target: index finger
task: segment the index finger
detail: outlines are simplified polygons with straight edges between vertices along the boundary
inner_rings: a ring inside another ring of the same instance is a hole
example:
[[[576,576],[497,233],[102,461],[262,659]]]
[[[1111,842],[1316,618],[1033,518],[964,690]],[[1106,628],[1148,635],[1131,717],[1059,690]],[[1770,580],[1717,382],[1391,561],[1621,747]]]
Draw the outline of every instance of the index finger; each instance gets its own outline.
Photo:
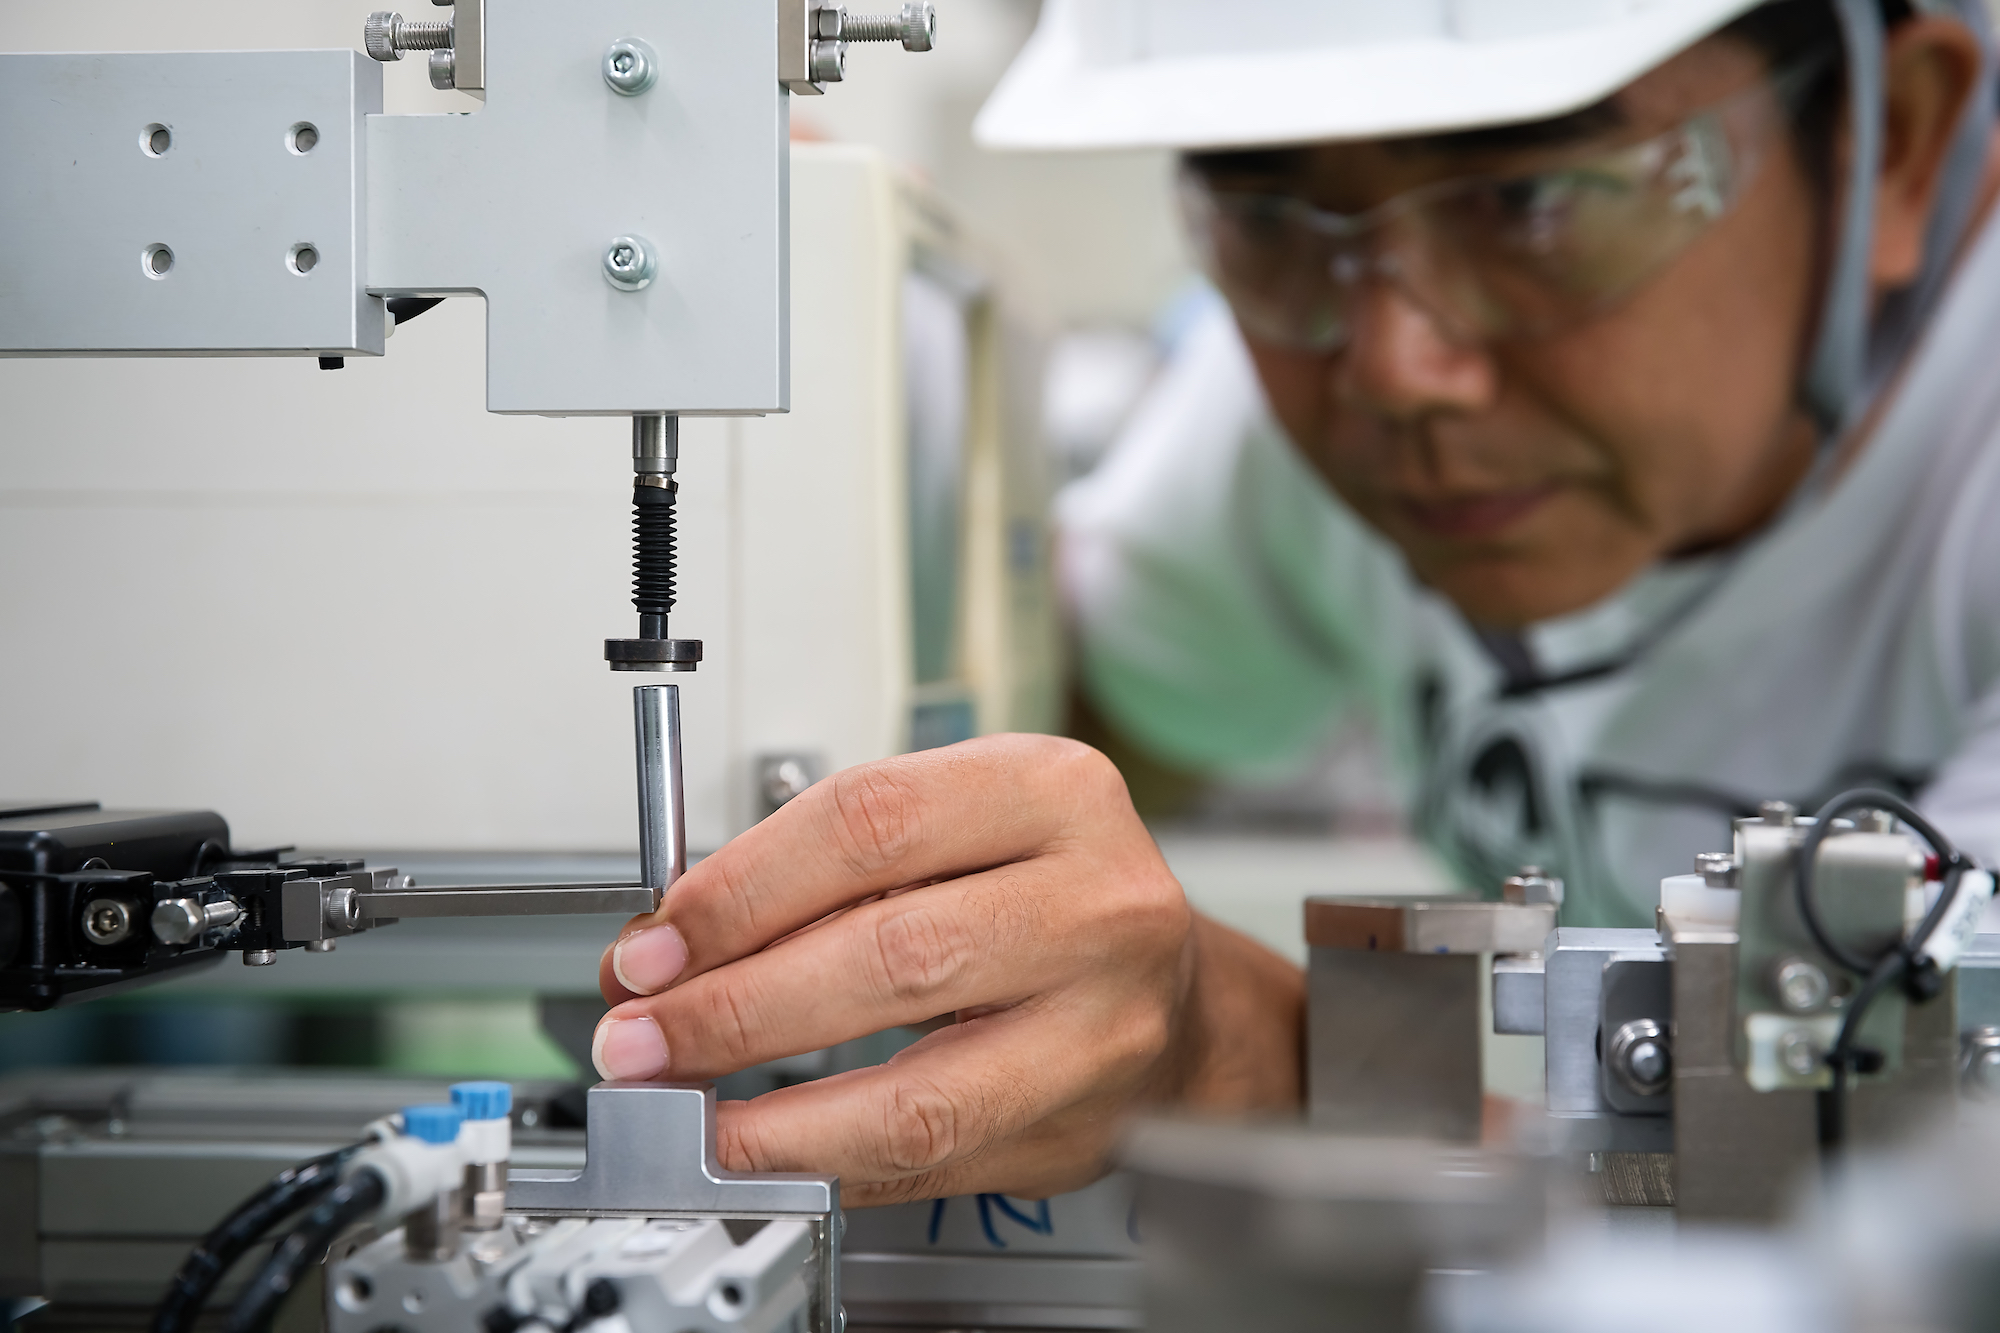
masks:
[[[1020,735],[991,737],[852,768],[822,781],[694,867],[670,890],[654,919],[673,924],[687,942],[688,962],[678,979],[685,979],[751,953],[862,898],[922,881],[948,879],[1025,858],[1060,841],[1086,802],[1102,800],[1109,761],[1088,747],[1062,738]],[[1110,784],[1123,800],[1123,783]]]

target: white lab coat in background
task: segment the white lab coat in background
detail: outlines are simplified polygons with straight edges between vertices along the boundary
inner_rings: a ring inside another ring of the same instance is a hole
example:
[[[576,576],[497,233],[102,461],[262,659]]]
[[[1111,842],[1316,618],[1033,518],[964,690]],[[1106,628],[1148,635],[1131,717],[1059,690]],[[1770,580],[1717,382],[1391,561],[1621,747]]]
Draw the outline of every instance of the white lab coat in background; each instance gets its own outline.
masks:
[[[1084,686],[1112,724],[1167,762],[1208,771],[1260,767],[1313,752],[1350,708],[1367,711],[1405,772],[1417,827],[1473,885],[1489,886],[1524,863],[1542,864],[1570,880],[1566,925],[1651,925],[1661,877],[1691,871],[1696,852],[1729,848],[1729,810],[1780,797],[1809,808],[1850,785],[1899,786],[1984,865],[2000,862],[2000,228],[1990,223],[1976,240],[1871,441],[1846,474],[1735,552],[1659,566],[1595,608],[1532,627],[1523,638],[1543,678],[1641,651],[1622,669],[1598,679],[1505,697],[1506,674],[1445,601],[1413,583],[1396,551],[1358,521],[1294,452],[1271,420],[1233,325],[1219,310],[1192,334],[1105,463],[1061,497],[1065,587],[1078,623]]]

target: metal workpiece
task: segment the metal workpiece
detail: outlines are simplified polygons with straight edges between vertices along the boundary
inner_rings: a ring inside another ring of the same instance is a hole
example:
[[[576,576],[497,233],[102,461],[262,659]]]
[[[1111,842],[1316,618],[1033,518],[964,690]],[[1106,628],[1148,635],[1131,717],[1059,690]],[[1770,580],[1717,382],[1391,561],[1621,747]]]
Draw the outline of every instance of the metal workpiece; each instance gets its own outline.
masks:
[[[838,1209],[838,1183],[833,1177],[802,1174],[741,1173],[723,1170],[717,1156],[714,1088],[708,1083],[608,1082],[594,1084],[586,1094],[586,1160],[581,1172],[515,1167],[508,1173],[508,1210],[543,1216],[594,1214],[694,1214],[738,1217],[829,1216]]]
[[[1137,1178],[1137,1229],[1145,1238],[1145,1327],[1149,1333],[1213,1333],[1217,1330],[1350,1330],[1354,1333],[1401,1333],[1423,1327],[1420,1287],[1433,1271],[1487,1271],[1538,1248],[1546,1226],[1548,1190],[1542,1162],[1516,1156],[1414,1141],[1335,1139],[1297,1128],[1208,1125],[1157,1121],[1136,1125],[1120,1152],[1120,1164]]]
[[[709,1084],[603,1082],[586,1093],[586,1159],[580,1173],[515,1167],[509,1174],[507,1209],[540,1217],[606,1216],[611,1215],[791,1219],[808,1223],[811,1237],[809,1324],[816,1333],[837,1333],[840,1323],[839,1196],[837,1179],[825,1175],[729,1172],[720,1167],[717,1149],[714,1087]]]
[[[636,686],[634,692],[641,883],[657,895],[663,895],[687,870],[685,797],[682,760],[682,738],[677,685]]]
[[[604,80],[610,89],[622,96],[638,96],[650,90],[659,78],[659,57],[651,45],[642,38],[626,37],[613,42],[606,50],[601,67]]]
[[[381,67],[351,49],[322,51],[0,54],[0,174],[9,184],[0,194],[0,290],[9,294],[0,318],[0,355],[225,354],[353,356],[382,354],[386,329],[382,301],[366,290],[366,121],[382,109]]]
[[[1553,903],[1488,902],[1464,897],[1434,896],[1389,897],[1315,897],[1307,899],[1305,909],[1305,940],[1314,947],[1415,954],[1523,954],[1538,950],[1555,925],[1556,909]]]
[[[1430,1137],[1459,1142],[1477,1142],[1482,1122],[1482,954],[1530,954],[1541,947],[1556,921],[1553,903],[1524,904],[1441,897],[1313,898],[1305,904],[1305,933],[1309,947],[1307,1098],[1309,1119],[1318,1128],[1361,1135]]]
[[[1479,1141],[1482,1120],[1483,1082],[1480,991],[1481,959],[1473,954],[1417,954],[1314,946],[1310,951],[1307,980],[1307,1114],[1315,1129],[1362,1136],[1431,1138],[1466,1143]]]

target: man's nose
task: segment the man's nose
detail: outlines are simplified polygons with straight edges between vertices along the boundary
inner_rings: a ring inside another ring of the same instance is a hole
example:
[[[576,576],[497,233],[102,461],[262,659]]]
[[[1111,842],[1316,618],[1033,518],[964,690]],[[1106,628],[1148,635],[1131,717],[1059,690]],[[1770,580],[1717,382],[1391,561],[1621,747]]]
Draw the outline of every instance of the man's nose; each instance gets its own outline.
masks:
[[[1491,406],[1498,392],[1498,369],[1483,345],[1451,338],[1437,319],[1391,281],[1376,279],[1358,293],[1351,338],[1339,359],[1335,388],[1346,406],[1390,419],[1410,420],[1438,413],[1471,413]]]

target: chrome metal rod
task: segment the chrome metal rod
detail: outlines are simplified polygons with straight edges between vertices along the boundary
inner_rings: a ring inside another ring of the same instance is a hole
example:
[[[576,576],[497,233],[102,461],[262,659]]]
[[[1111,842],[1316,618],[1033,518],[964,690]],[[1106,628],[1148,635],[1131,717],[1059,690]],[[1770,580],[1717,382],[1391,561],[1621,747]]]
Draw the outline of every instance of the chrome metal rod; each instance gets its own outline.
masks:
[[[645,685],[634,689],[641,872],[641,883],[662,895],[686,871],[685,811],[678,687],[674,685]]]
[[[656,904],[656,894],[645,885],[628,883],[579,883],[416,887],[361,892],[357,897],[362,922],[372,924],[400,918],[541,915],[609,913],[635,914],[650,911]]]

